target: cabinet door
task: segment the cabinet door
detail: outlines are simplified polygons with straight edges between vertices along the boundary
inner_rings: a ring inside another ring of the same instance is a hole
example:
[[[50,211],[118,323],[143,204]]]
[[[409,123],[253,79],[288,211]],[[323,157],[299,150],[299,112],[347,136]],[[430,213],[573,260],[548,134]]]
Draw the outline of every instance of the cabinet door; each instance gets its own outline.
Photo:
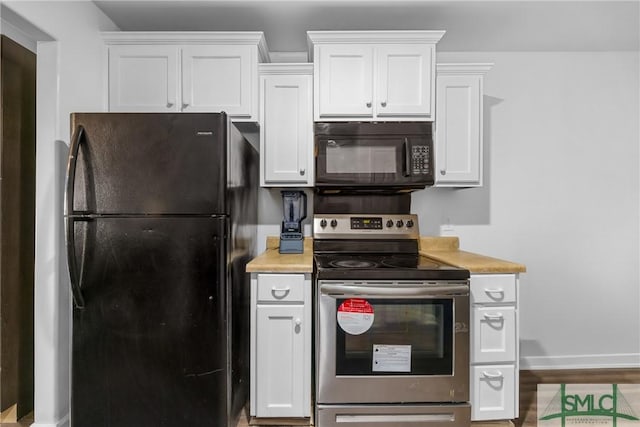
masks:
[[[433,45],[383,45],[376,48],[377,62],[377,91],[374,110],[377,117],[396,116],[430,118],[433,110],[432,101],[435,48]]]
[[[260,111],[261,135],[263,142],[261,150],[263,171],[261,175],[263,186],[275,185],[282,186],[309,186],[313,184],[313,158],[312,75],[272,75],[261,77],[262,107]]]
[[[475,75],[438,75],[437,79],[436,124],[435,146],[436,152],[436,186],[478,186],[482,184],[482,93],[481,76]]]
[[[472,323],[473,327],[471,363],[500,362],[514,362],[516,351],[516,324],[515,307],[491,306],[475,306],[472,311]]]
[[[516,408],[515,385],[516,373],[514,365],[488,365],[484,366],[473,366],[471,369],[471,391],[470,395],[472,410],[472,421],[489,420],[512,419],[516,417]]]
[[[304,309],[302,305],[257,305],[256,322],[257,333],[256,338],[256,384],[256,417],[300,417],[305,416],[306,412],[303,404],[305,391],[304,389],[305,379],[311,372],[305,372],[304,355]]]
[[[187,46],[182,49],[182,111],[189,112],[226,112],[229,116],[242,117],[250,117],[252,113],[252,94],[257,84],[257,59],[252,60],[252,46],[229,46],[212,45],[208,46]]]
[[[316,115],[316,119],[336,117],[372,117],[373,111],[373,48],[367,45],[350,44],[346,45],[326,45],[318,46],[316,52],[318,56],[316,60],[318,86],[315,91],[318,100]]]
[[[174,46],[146,46],[129,45],[125,46],[109,46],[109,112],[170,112],[179,111],[179,106],[175,104],[178,97],[178,48]]]

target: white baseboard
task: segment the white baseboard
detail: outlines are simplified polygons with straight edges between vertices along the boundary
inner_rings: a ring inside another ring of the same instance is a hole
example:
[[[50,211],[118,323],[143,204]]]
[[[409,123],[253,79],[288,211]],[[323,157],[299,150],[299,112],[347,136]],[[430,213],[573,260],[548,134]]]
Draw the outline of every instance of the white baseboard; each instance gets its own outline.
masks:
[[[520,370],[527,370],[564,369],[596,369],[619,368],[640,368],[640,353],[631,353],[627,354],[606,354],[584,355],[552,356],[538,356],[522,357],[520,360]]]
[[[52,423],[41,423],[37,422],[33,423],[30,427],[70,427],[70,421],[69,414],[62,419],[56,422]]]

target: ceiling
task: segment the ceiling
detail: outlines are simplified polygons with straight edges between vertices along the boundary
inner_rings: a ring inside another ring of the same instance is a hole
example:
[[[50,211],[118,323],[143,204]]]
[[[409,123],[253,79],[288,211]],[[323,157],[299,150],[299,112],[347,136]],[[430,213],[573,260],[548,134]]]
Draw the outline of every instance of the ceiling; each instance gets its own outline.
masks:
[[[438,45],[438,51],[599,51],[640,49],[640,1],[533,1],[383,0],[262,0],[157,0],[94,0],[95,4],[123,31],[264,31],[270,52],[306,52],[306,30],[373,30],[410,29],[443,30],[448,31]]]

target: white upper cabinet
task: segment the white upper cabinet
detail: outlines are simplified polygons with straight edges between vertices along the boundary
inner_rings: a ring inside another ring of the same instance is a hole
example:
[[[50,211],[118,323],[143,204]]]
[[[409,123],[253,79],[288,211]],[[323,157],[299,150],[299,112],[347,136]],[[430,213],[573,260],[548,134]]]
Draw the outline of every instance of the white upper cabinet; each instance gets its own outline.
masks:
[[[371,117],[373,113],[373,50],[371,46],[365,45],[328,45],[317,47],[318,59],[316,63],[317,73],[315,94],[317,99],[316,106],[316,120],[325,117]]]
[[[253,98],[257,98],[254,79],[257,62],[252,54],[253,46],[190,46],[182,48],[182,111],[193,112],[226,111],[231,117],[251,117],[255,115]]]
[[[258,62],[269,62],[267,49],[262,32],[111,32],[102,34],[108,49],[109,79],[109,112],[225,112],[235,120],[246,121],[258,121]]]
[[[180,111],[177,102],[179,95],[178,77],[179,73],[179,49],[174,46],[118,46],[109,46],[109,111],[146,112],[165,112]]]
[[[435,45],[443,35],[445,31],[311,31],[307,33],[314,66],[314,121],[335,120],[342,121],[357,120],[422,121],[433,120],[435,107]]]
[[[473,187],[482,185],[483,171],[483,76],[494,64],[437,64],[436,91],[435,150],[436,163],[435,167],[436,179],[435,186],[446,187]]]
[[[377,86],[375,110],[378,117],[400,117],[421,114],[427,117],[432,117],[433,105],[432,87],[433,77],[432,65],[435,61],[435,45],[418,44],[414,45],[382,45],[377,48]]]
[[[313,64],[299,64],[293,63],[275,64],[260,64],[260,96],[261,100],[260,117],[261,186],[276,186],[280,187],[295,186],[299,187],[312,186],[314,181],[312,89]]]

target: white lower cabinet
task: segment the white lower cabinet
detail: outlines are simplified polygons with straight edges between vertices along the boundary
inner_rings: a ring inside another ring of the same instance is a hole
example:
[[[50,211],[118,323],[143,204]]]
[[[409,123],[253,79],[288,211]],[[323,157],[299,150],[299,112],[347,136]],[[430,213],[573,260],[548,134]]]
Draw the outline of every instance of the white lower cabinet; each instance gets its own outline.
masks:
[[[311,282],[309,274],[269,274],[253,273],[251,283],[251,382],[250,415],[257,418],[279,417],[309,417],[311,412]]]
[[[472,366],[471,371],[471,388],[470,395],[472,403],[472,420],[486,420],[509,419],[515,418],[515,409],[517,402],[515,394],[516,386],[516,375],[514,363],[505,365],[480,365]]]
[[[470,394],[472,409],[472,421],[513,419],[518,417],[519,368],[518,333],[517,274],[471,274],[471,353]]]
[[[472,315],[472,323],[474,331],[472,338],[472,345],[475,363],[513,362],[515,359],[516,345],[515,338],[516,334],[515,329],[516,325],[515,318],[515,307],[510,306],[506,307],[479,306],[473,308]]]

